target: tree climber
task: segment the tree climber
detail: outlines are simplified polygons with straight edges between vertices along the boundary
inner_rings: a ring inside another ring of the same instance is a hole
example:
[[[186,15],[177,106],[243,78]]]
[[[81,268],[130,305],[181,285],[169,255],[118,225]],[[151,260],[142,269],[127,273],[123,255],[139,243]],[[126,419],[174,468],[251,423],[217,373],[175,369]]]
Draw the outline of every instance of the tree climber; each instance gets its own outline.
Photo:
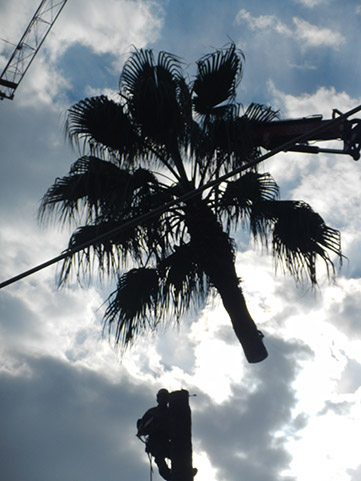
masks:
[[[169,394],[168,390],[163,388],[158,391],[157,396],[157,400],[158,406],[151,408],[144,414],[142,418],[137,420],[137,435],[140,439],[143,435],[146,439],[146,451],[149,455],[153,456],[158,467],[159,473],[163,478],[169,481],[171,478],[171,470],[168,466],[166,459],[170,459],[170,441],[169,418],[169,407],[168,409]]]

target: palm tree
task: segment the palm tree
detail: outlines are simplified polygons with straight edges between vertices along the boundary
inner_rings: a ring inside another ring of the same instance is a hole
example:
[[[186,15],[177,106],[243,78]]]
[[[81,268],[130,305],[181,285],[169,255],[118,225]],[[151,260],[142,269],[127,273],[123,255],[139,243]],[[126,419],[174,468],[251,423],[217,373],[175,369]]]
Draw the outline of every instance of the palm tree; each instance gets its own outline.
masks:
[[[62,266],[59,283],[64,284],[74,269],[79,279],[86,277],[96,269],[101,276],[115,276],[118,285],[109,297],[103,323],[115,337],[117,343],[126,346],[147,329],[154,329],[169,318],[177,322],[189,308],[202,306],[213,289],[218,292],[249,362],[260,362],[268,356],[260,334],[248,310],[235,267],[235,245],[229,234],[238,226],[249,227],[252,235],[266,246],[271,242],[274,259],[299,280],[305,275],[316,285],[316,256],[325,260],[327,270],[335,268],[330,255],[335,254],[341,258],[339,233],[325,224],[321,217],[302,201],[280,201],[278,187],[271,175],[250,168],[221,183],[214,182],[208,189],[203,187],[260,155],[259,149],[252,141],[252,130],[262,122],[274,120],[278,114],[268,107],[252,103],[244,112],[236,101],[236,91],[243,72],[243,53],[232,43],[201,58],[196,64],[196,73],[193,81],[188,79],[178,57],[161,51],[156,58],[151,50],[135,49],[124,65],[120,78],[119,98],[115,101],[105,96],[84,99],[69,109],[66,127],[71,140],[82,149],[82,155],[72,166],[68,175],[57,179],[43,197],[39,212],[42,221],[53,214],[63,223],[70,221],[78,227],[70,237],[69,248],[74,249],[87,242],[90,246],[68,256]]]

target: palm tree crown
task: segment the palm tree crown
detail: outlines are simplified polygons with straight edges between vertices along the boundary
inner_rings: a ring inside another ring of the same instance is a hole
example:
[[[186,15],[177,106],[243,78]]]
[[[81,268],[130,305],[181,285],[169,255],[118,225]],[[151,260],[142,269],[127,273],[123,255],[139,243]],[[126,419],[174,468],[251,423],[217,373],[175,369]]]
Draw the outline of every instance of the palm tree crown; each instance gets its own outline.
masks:
[[[59,284],[65,283],[74,268],[80,278],[91,273],[95,266],[101,275],[114,275],[117,280],[117,287],[109,298],[104,320],[110,331],[115,333],[116,340],[126,346],[145,330],[155,328],[168,317],[177,321],[185,311],[206,301],[211,289],[218,291],[249,362],[259,362],[268,356],[261,335],[248,311],[235,267],[235,247],[229,233],[240,224],[248,225],[253,236],[268,245],[271,241],[273,257],[298,279],[305,275],[316,284],[316,256],[323,258],[328,269],[334,267],[330,254],[336,254],[341,258],[339,233],[325,224],[321,217],[303,201],[280,201],[278,186],[270,174],[248,169],[222,183],[214,182],[207,190],[201,188],[260,155],[259,148],[252,142],[252,129],[259,123],[275,119],[278,115],[271,108],[252,103],[242,114],[236,100],[236,91],[243,72],[243,55],[233,43],[200,58],[194,81],[188,80],[179,58],[161,51],[156,58],[151,50],[136,49],[125,63],[120,78],[119,97],[117,101],[101,96],[84,99],[68,110],[67,130],[72,141],[83,146],[83,154],[72,166],[68,175],[57,179],[44,195],[40,208],[40,219],[55,213],[62,222],[72,221],[77,227],[69,240],[69,249],[89,242],[90,246],[69,256],[63,263]],[[107,232],[112,234],[94,241]]]

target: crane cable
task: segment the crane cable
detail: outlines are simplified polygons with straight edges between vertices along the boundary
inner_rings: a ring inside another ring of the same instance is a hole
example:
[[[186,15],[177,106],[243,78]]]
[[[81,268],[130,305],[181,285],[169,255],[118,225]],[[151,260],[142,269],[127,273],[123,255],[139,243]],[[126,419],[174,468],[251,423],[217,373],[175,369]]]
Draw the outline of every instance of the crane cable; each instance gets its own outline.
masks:
[[[309,138],[331,126],[336,125],[348,117],[355,114],[361,110],[361,105],[358,106],[343,114],[326,122],[310,131],[295,138],[271,150],[265,154],[223,175],[218,178],[179,197],[178,198],[137,217],[132,219],[117,227],[110,230],[106,233],[98,236],[76,247],[66,249],[63,253],[47,261],[32,268],[1,283],[0,284],[0,289],[31,275],[49,266],[67,258],[91,245],[105,240],[113,235],[136,225],[143,221],[159,215],[175,205],[187,200],[212,187],[219,184],[236,175],[266,160],[282,151],[287,151],[296,144],[307,141]]]

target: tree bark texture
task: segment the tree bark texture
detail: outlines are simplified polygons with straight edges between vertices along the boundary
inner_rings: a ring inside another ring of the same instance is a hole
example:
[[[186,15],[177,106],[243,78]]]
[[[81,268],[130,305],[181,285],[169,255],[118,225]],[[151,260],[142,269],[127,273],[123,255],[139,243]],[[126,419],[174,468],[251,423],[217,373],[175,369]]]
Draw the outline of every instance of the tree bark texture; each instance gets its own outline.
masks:
[[[191,411],[189,405],[189,393],[185,390],[170,392],[169,407],[170,428],[171,450],[172,476],[172,481],[193,481],[192,452],[191,427]]]

